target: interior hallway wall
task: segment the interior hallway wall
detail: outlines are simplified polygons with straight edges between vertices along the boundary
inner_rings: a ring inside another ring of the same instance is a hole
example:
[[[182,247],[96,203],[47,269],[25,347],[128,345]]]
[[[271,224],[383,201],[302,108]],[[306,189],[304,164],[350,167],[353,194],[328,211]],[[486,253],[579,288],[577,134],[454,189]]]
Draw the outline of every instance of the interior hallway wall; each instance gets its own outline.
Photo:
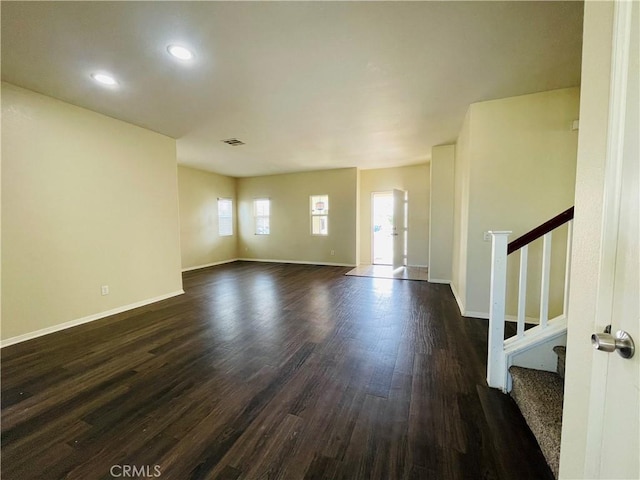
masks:
[[[61,329],[61,325],[93,319],[106,314],[182,293],[175,139],[27,90],[2,83],[2,340]],[[107,295],[102,295],[102,286],[110,287]]]
[[[461,307],[467,316],[488,317],[491,243],[484,240],[484,232],[492,230],[510,230],[512,240],[572,206],[574,197],[578,131],[572,129],[572,124],[579,116],[579,88],[575,87],[472,104],[467,115],[467,130],[461,134],[456,153],[456,176],[460,181],[457,217],[460,223],[457,250],[459,276],[457,280],[465,288],[457,288]],[[553,233],[550,312],[551,317],[562,314],[566,241],[566,228]],[[540,242],[532,245],[529,253],[528,316],[537,316],[539,308]],[[509,256],[508,313],[515,313],[516,309],[518,254]]]
[[[235,260],[237,256],[237,245],[238,237],[236,203],[236,179],[234,178],[196,169],[178,166],[178,184],[180,215],[181,249],[182,269],[187,270]],[[234,209],[233,218],[233,234],[229,236],[219,236],[218,203],[218,198],[228,198],[232,200]]]
[[[444,145],[432,147],[432,158],[430,164],[430,207],[429,230],[429,264],[428,277],[430,282],[441,283],[450,283],[452,278],[453,246],[454,214],[454,196],[455,180],[454,176],[455,156],[455,145]]]

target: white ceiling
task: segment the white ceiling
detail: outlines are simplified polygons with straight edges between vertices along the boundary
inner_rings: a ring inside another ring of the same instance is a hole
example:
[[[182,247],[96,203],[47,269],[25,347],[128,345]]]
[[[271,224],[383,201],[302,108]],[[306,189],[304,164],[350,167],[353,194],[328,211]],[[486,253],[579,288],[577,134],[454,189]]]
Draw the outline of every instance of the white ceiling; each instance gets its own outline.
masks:
[[[236,177],[343,167],[377,168],[412,164],[429,160],[431,146],[455,141],[468,105],[472,102],[579,85],[583,3],[577,2],[35,2],[1,2],[2,80],[177,138],[179,163]],[[197,56],[189,65],[171,59],[165,49],[172,42],[191,47]],[[98,70],[110,71],[121,83],[116,90],[97,85],[89,75]],[[220,141],[234,136],[247,144],[235,148]]]

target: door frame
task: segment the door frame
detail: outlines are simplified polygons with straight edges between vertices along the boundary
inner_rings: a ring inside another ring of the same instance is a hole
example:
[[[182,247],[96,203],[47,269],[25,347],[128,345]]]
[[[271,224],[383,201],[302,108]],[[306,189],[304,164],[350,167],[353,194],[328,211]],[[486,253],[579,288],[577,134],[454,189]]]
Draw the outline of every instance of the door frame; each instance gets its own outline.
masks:
[[[604,192],[602,216],[602,232],[595,316],[594,331],[603,330],[611,321],[611,306],[613,301],[615,266],[618,238],[619,234],[618,230],[622,184],[623,144],[627,97],[627,84],[631,30],[632,2],[616,1],[614,5],[614,17],[611,74],[607,144],[604,172]],[[606,388],[601,388],[608,375],[609,356],[593,351],[590,387],[584,473],[590,478],[599,478],[601,473],[603,430],[605,418]]]

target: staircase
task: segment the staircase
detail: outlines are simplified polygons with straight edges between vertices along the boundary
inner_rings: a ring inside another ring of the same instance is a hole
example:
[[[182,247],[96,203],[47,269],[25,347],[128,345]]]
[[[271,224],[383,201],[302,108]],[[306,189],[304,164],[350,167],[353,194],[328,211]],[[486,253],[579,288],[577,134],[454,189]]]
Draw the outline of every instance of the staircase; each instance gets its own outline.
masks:
[[[564,383],[564,366],[567,325],[566,315],[568,300],[572,231],[573,207],[567,210],[508,244],[508,237],[511,232],[499,231],[490,232],[492,236],[492,259],[487,370],[487,382],[489,386],[511,394],[536,438],[552,471],[557,479],[559,465]],[[554,231],[568,222],[563,314],[549,320],[550,281],[552,236]],[[528,270],[528,250],[530,243],[542,237],[540,303],[538,325],[525,331]],[[504,339],[506,315],[507,257],[519,251],[519,268],[516,336]]]
[[[509,372],[512,378],[512,388],[510,394],[518,406],[529,427],[534,434],[542,452],[556,478],[558,478],[562,421],[563,396],[564,384],[564,369],[565,347],[558,346],[553,349],[558,356],[558,363],[557,372],[550,372],[514,366],[509,367]]]

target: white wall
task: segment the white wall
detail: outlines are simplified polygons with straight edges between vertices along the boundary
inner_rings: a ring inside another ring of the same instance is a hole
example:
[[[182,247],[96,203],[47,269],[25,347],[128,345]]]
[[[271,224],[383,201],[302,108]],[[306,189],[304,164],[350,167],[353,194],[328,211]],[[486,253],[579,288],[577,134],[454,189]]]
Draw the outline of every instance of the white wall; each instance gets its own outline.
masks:
[[[372,193],[390,191],[397,189],[408,192],[407,251],[407,264],[413,266],[424,266],[428,265],[429,239],[429,197],[430,169],[428,163],[404,167],[364,170],[360,170],[360,253],[359,264],[371,264],[372,260]]]
[[[356,265],[357,172],[355,168],[328,170],[237,179],[238,226],[239,233],[238,256],[245,259],[286,261],[350,265]],[[311,236],[310,215],[310,195],[329,194],[329,236]],[[255,198],[271,198],[271,206],[270,235],[254,235],[253,202]]]
[[[181,292],[179,225],[175,140],[167,137],[3,82],[2,93],[2,340],[27,334],[134,304]],[[101,285],[110,285],[110,295],[101,295]]]
[[[447,283],[451,282],[452,276],[453,248],[455,180],[454,172],[455,160],[455,145],[450,145],[432,147],[432,158],[430,164],[430,204],[429,227],[429,262],[428,277],[430,282]]]
[[[589,339],[596,328],[595,316],[602,228],[601,222],[608,123],[609,97],[609,80],[611,59],[613,12],[613,2],[585,2],[582,71],[582,92],[580,108],[580,127],[576,178],[574,234],[578,240],[573,245],[568,325],[567,355],[560,469],[560,477],[564,479],[585,479],[585,453],[591,381],[592,348]]]
[[[185,270],[233,260],[237,258],[237,241],[238,237],[236,203],[236,178],[229,177],[191,168],[180,166],[178,170],[178,187],[179,195],[182,269]],[[234,208],[233,227],[233,235],[220,237],[218,229],[219,225],[218,216],[218,198],[232,198]]]
[[[458,259],[459,283],[467,287],[458,289],[466,315],[488,317],[491,244],[483,240],[483,233],[490,230],[513,230],[510,240],[514,239],[573,205],[577,143],[577,131],[572,130],[572,122],[578,118],[579,88],[570,88],[472,104],[458,143],[456,158],[456,176],[460,184],[457,190],[460,228]],[[550,308],[551,317],[562,313],[566,235],[562,231],[554,234]],[[539,263],[539,246],[533,246],[530,252],[530,268],[532,272],[527,308],[529,315],[534,316],[538,313],[539,283],[534,281]],[[515,313],[516,274],[517,258],[511,255],[508,312]],[[462,267],[466,254],[466,282]],[[463,197],[468,182],[468,201]],[[468,209],[465,233],[465,203]]]

